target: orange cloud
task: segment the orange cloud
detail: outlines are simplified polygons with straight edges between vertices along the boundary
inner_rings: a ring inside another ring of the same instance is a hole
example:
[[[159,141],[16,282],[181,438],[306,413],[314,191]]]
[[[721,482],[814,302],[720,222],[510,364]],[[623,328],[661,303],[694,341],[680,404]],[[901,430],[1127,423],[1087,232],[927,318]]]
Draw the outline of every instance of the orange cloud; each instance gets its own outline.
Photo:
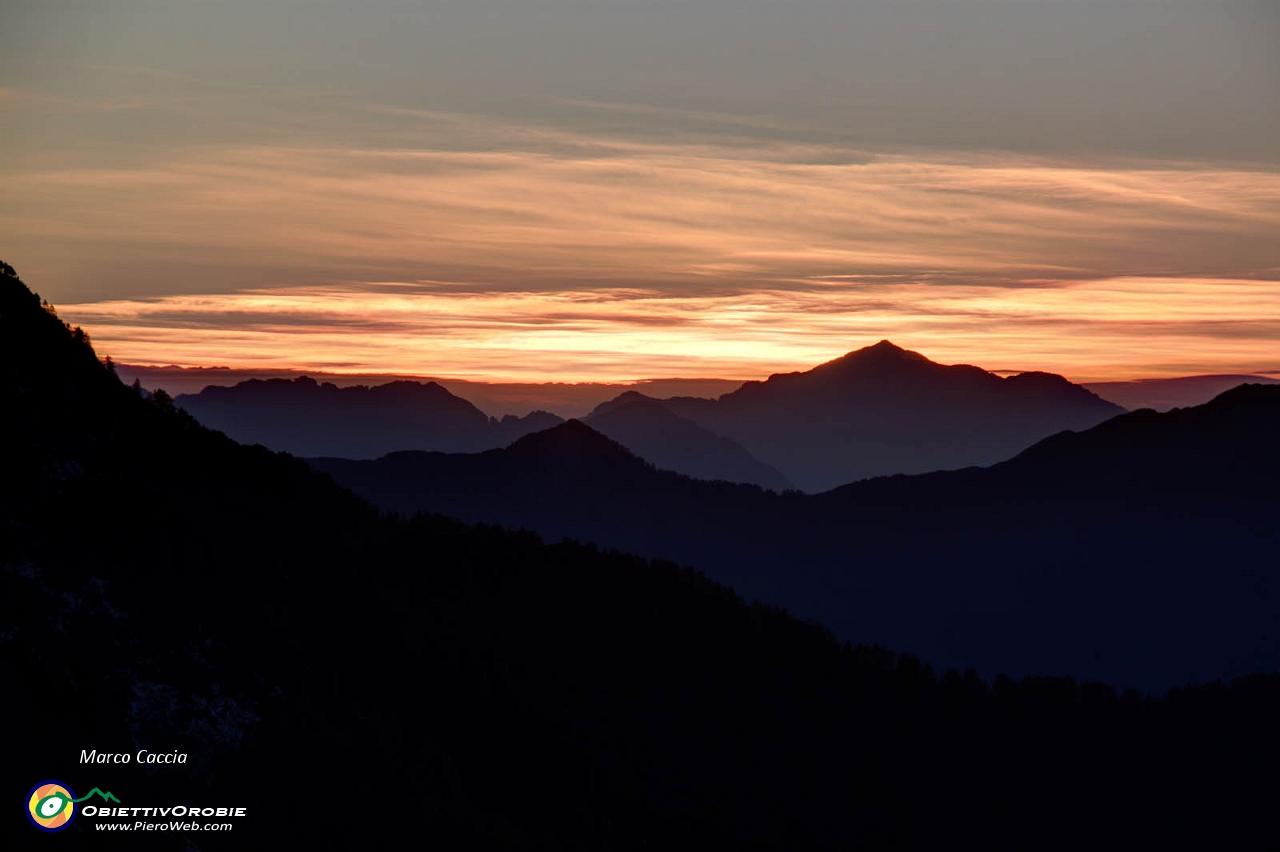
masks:
[[[48,160],[8,174],[0,225],[17,247],[10,261],[119,360],[147,363],[270,365],[503,378],[624,379],[673,374],[743,376],[808,365],[885,336],[942,360],[967,360],[998,368],[1051,369],[1093,378],[1214,370],[1274,369],[1280,318],[1280,173],[1208,164],[1071,163],[992,155],[876,154],[827,146],[716,140],[687,144],[625,141],[429,112],[397,143],[362,148],[265,146],[176,149],[167,162],[89,167]]]
[[[1052,369],[1080,379],[1120,378],[1204,370],[1274,369],[1280,329],[1280,281],[1130,278],[1076,283],[1060,287],[951,286],[943,294],[924,284],[864,284],[854,292],[772,291],[693,298],[638,290],[488,293],[424,291],[419,285],[279,290],[219,296],[173,296],[149,301],[113,301],[63,306],[61,314],[85,325],[100,345],[119,360],[148,364],[266,366],[516,380],[625,380],[674,374],[737,377],[759,376],[775,370],[804,368],[885,336],[945,362],[971,362],[994,369]]]

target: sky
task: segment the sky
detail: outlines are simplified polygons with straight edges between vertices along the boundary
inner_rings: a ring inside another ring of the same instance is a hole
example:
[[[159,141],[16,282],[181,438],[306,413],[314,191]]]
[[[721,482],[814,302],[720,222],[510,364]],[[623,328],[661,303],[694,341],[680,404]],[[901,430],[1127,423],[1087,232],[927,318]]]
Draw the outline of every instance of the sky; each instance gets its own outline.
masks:
[[[550,0],[439,2],[8,3],[0,10],[0,257],[118,362],[414,374],[497,380],[612,381],[667,376],[750,378],[810,366],[885,338],[941,361],[1005,370],[1046,369],[1084,380],[1280,370],[1280,5],[1268,0],[788,0]]]

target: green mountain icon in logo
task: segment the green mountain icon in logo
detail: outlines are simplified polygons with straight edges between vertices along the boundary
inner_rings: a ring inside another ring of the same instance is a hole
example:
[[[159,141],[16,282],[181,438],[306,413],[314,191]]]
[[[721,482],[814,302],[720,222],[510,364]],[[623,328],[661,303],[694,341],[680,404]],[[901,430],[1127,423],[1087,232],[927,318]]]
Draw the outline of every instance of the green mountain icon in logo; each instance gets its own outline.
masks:
[[[119,799],[115,797],[112,793],[103,791],[99,788],[95,787],[89,793],[82,797],[71,800],[78,803],[89,799],[96,794],[105,800],[109,802],[119,803]]]

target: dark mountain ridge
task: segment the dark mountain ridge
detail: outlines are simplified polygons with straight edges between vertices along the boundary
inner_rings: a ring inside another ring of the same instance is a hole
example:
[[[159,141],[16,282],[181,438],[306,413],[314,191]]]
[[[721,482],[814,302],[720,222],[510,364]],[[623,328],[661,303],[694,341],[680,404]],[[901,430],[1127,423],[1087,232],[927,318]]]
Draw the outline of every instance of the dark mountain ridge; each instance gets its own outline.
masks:
[[[547,382],[535,383],[476,381],[434,376],[378,373],[335,373],[322,370],[310,370],[256,368],[153,366],[117,363],[117,371],[127,385],[137,380],[148,390],[163,389],[171,396],[196,394],[210,385],[229,386],[252,379],[294,379],[305,376],[342,387],[357,385],[375,386],[394,381],[435,382],[454,394],[468,400],[485,412],[500,417],[538,410],[554,412],[563,417],[585,417],[595,406],[629,390],[635,390],[654,398],[670,396],[717,396],[741,385],[741,380],[698,378],[647,379],[625,382]]]
[[[316,466],[381,506],[399,511],[448,511],[466,520],[491,522],[687,562],[744,593],[822,620],[843,638],[915,648],[944,665],[972,664],[989,673],[1075,674],[1158,690],[1183,680],[1225,677],[1278,665],[1280,626],[1268,591],[1278,537],[1275,523],[1280,465],[1271,449],[1280,433],[1280,388],[1244,385],[1202,407],[1163,414],[1143,411],[1122,415],[1083,433],[1061,433],[992,468],[864,480],[820,495],[772,494],[751,486],[704,482],[657,470],[577,422],[522,438],[519,453],[500,450],[476,456],[405,454],[370,462],[313,461]]]
[[[206,426],[222,431],[237,440],[302,455],[339,455],[350,458],[373,458],[396,450],[413,449],[472,452],[504,445],[527,433],[547,428],[563,420],[549,412],[535,411],[521,418],[509,415],[498,421],[435,382],[396,381],[371,387],[362,385],[342,387],[303,376],[295,379],[251,379],[231,387],[209,386],[197,394],[177,396],[176,403]]]
[[[1046,373],[1024,373],[1004,378],[970,365],[945,366],[883,341],[803,372],[776,374],[763,381],[746,382],[737,390],[712,400],[683,397],[663,401],[672,412],[737,442],[807,491],[822,491],[855,480],[877,476],[993,464],[1058,431],[1090,427],[1124,410],[1061,377]]]
[[[868,476],[923,472],[994,463],[1059,430],[1086,428],[1122,410],[1055,374],[1027,373],[1003,378],[969,365],[944,366],[884,341],[806,371],[775,375],[762,382],[749,382],[715,400],[680,396],[660,401],[631,390],[598,406],[584,419],[660,466],[700,478],[752,483],[778,491],[797,486],[815,492]],[[562,421],[547,411],[496,420],[435,382],[398,381],[374,387],[337,385],[301,378],[252,380],[230,387],[209,386],[198,394],[179,396],[176,402],[206,425],[239,440],[301,455],[365,459],[403,450],[474,452],[505,446],[519,437]]]
[[[1162,378],[1154,378],[1119,381],[1089,382],[1082,385],[1089,390],[1128,409],[1152,408],[1158,411],[1166,411],[1173,408],[1200,405],[1229,389],[1245,383],[1264,384],[1280,384],[1280,379],[1246,374],[1220,374]]]
[[[523,417],[492,418],[435,382],[396,381],[372,387],[360,385],[342,387],[303,376],[293,379],[251,379],[231,387],[207,386],[199,394],[178,396],[176,403],[208,427],[223,431],[234,439],[300,455],[365,459],[405,450],[476,452],[506,446],[520,437],[564,422],[558,416],[538,410]],[[753,483],[780,491],[792,486],[777,470],[758,461],[733,441],[714,435],[690,420],[673,415],[660,403],[633,391],[598,406],[588,419],[599,429],[660,466],[700,478]]]
[[[675,415],[660,402],[631,390],[598,406],[584,421],[594,429],[618,441],[660,468],[675,471],[695,478],[755,484],[765,488],[782,491],[792,487],[790,482],[777,470],[760,462],[734,441],[711,433],[690,420]]]

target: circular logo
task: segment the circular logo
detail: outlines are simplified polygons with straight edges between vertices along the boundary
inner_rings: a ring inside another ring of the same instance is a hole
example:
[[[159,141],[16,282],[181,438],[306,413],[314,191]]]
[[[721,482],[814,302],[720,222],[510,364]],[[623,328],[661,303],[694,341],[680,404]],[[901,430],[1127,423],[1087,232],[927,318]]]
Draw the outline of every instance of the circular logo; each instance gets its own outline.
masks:
[[[57,781],[44,781],[32,788],[28,796],[27,811],[29,818],[36,827],[43,831],[54,832],[64,829],[73,819],[75,811],[74,795],[68,786]]]

